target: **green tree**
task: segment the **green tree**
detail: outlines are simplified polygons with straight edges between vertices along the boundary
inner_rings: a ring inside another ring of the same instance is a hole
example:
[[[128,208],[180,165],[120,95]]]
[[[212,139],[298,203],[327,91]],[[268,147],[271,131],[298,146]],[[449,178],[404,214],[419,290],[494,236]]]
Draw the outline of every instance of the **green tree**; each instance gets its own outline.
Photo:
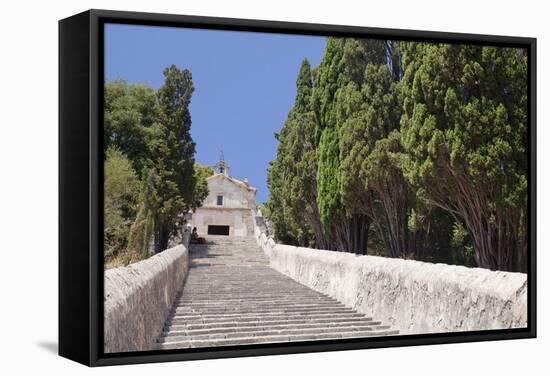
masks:
[[[104,96],[104,146],[106,151],[111,145],[115,147],[128,157],[136,171],[141,172],[149,156],[147,144],[151,137],[151,130],[158,118],[158,109],[155,89],[142,84],[130,85],[124,80],[121,79],[105,83]]]
[[[190,134],[191,120],[189,106],[194,89],[190,70],[181,70],[173,65],[164,70],[164,83],[158,90],[159,121],[154,126],[154,135],[149,142],[150,156],[148,163],[149,171],[154,171],[155,178],[153,186],[158,199],[157,205],[154,209],[154,224],[155,250],[159,252],[166,249],[170,237],[178,230],[178,216],[191,208],[194,202],[196,180],[194,168],[194,161],[195,145]],[[143,178],[150,179],[149,175]]]
[[[264,214],[267,215],[272,224],[274,234],[276,239],[286,244],[299,245],[303,245],[301,234],[301,229],[295,222],[290,212],[291,208],[286,204],[285,197],[287,192],[284,191],[283,168],[280,159],[276,159],[270,163],[268,168],[267,181],[269,192],[269,197],[265,205],[267,209]],[[278,148],[278,156],[281,155],[282,149],[281,143]],[[276,135],[277,139],[281,142],[281,137]]]
[[[407,214],[408,202],[407,186],[401,170],[399,137],[395,135],[399,126],[400,107],[395,91],[396,83],[392,81],[392,72],[389,68],[388,61],[379,56],[378,60],[363,62],[363,81],[350,81],[340,89],[336,98],[337,106],[337,120],[339,127],[341,172],[341,191],[347,214],[352,218],[368,218],[367,225],[356,236],[367,233],[369,223],[374,224],[379,238],[384,245],[389,256],[396,257],[404,253],[407,247]],[[381,50],[384,45],[383,40],[367,43],[365,49],[375,44]]]
[[[343,241],[337,242],[338,237],[342,240],[341,232],[336,230],[343,230],[346,226],[340,226],[344,213],[339,187],[340,183],[340,177],[339,170],[340,166],[338,145],[339,141],[336,126],[336,115],[334,98],[341,82],[341,62],[344,52],[345,40],[340,38],[328,38],[323,57],[317,71],[317,80],[312,99],[317,122],[316,137],[318,141],[317,154],[318,167],[317,172],[317,203],[324,231],[334,244],[340,244],[330,247],[345,250],[346,246]]]
[[[153,241],[154,239],[154,233],[156,225],[155,220],[158,207],[162,204],[157,193],[157,187],[159,182],[159,178],[154,169],[145,170],[141,184],[139,199],[139,206],[137,214],[128,234],[128,251],[137,253],[141,259],[147,258],[151,253],[156,251]]]
[[[401,169],[402,150],[400,143],[400,133],[394,129],[387,137],[376,141],[373,149],[364,162],[363,169],[361,173],[367,188],[371,192],[374,199],[371,203],[369,215],[377,227],[380,238],[384,243],[389,256],[398,257],[407,255],[411,256],[408,240],[408,226],[409,198],[408,187]]]
[[[304,61],[298,75],[296,100],[281,130],[275,135],[279,143],[275,160],[271,162],[268,172],[269,199],[266,206],[278,240],[294,244],[314,243],[316,247],[365,253],[369,244],[375,254],[450,263],[504,270],[524,270],[527,247],[526,223],[527,193],[527,61],[525,51],[517,49],[362,39],[328,38],[322,61],[315,70]]]
[[[277,238],[294,244],[314,246],[326,248],[325,238],[321,224],[316,199],[317,190],[316,185],[317,162],[316,149],[316,124],[314,114],[312,110],[311,99],[313,85],[311,67],[308,61],[304,59],[301,65],[296,83],[297,92],[294,105],[291,109],[280,133],[276,135],[279,142],[276,159],[270,166],[268,174],[268,184],[270,188],[270,196],[267,204],[275,230]]]
[[[207,178],[213,175],[213,172],[211,167],[195,163],[194,168],[195,184],[195,188],[193,196],[193,201],[192,208],[201,207],[202,203],[209,193]]]
[[[191,120],[189,105],[194,88],[189,70],[181,70],[173,65],[164,70],[164,83],[157,91],[145,85],[131,85],[122,79],[105,83],[104,143],[107,151],[105,164],[106,216],[105,249],[112,254],[117,249],[127,253],[126,261],[132,261],[149,256],[151,252],[158,252],[166,249],[170,238],[175,235],[181,226],[182,214],[201,204],[208,193],[206,178],[211,172],[210,168],[194,164],[195,145],[190,134]],[[119,195],[112,187],[122,187],[120,179],[127,179],[127,189],[133,189],[134,195]]]
[[[419,196],[428,204],[439,207],[451,214],[457,223],[467,229],[472,239],[476,264],[485,268],[514,271],[525,270],[525,259],[527,246],[526,223],[527,193],[527,61],[525,51],[512,48],[435,44],[411,44],[405,49],[404,58],[406,64],[404,78],[404,112],[402,120],[402,141],[409,159],[405,165],[409,181],[418,187]]]
[[[303,216],[296,216],[298,206],[303,207],[304,203],[297,204],[297,207],[291,207],[290,201],[297,203],[297,198],[291,198],[292,194],[289,190],[296,176],[293,176],[294,170],[290,156],[291,140],[288,133],[295,130],[291,129],[293,122],[288,119],[281,130],[282,131],[274,135],[279,142],[277,150],[277,158],[269,164],[267,181],[269,192],[269,197],[266,203],[267,211],[272,224],[277,239],[287,244],[300,245],[308,245],[311,238],[310,230],[305,221]]]
[[[372,108],[377,99],[391,102],[382,96],[391,89],[387,77],[385,42],[381,40],[329,38],[323,59],[319,68],[319,80],[313,95],[320,136],[318,151],[318,204],[322,222],[333,243],[333,249],[366,253],[369,229],[371,220],[372,192],[365,186],[365,177],[361,176],[362,160],[367,157],[377,138],[381,137],[388,129],[378,129],[392,120],[383,118],[386,114],[383,107]],[[376,82],[378,71],[387,80],[374,90],[368,91],[373,85],[371,81]],[[386,112],[391,112],[394,107],[390,107]]]
[[[117,148],[111,147],[106,150],[106,158],[104,166],[104,254],[107,259],[113,257],[126,248],[126,241],[129,233],[130,227],[136,212],[138,188],[138,179],[129,160]]]

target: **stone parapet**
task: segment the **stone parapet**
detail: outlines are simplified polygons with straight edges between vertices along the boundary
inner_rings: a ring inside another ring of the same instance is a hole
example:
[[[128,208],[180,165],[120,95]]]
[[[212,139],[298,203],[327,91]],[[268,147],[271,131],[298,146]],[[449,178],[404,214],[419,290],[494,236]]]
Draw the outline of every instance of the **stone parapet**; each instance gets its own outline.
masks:
[[[277,244],[256,225],[255,232],[256,240],[269,257],[271,267],[305,285],[334,298],[364,314],[375,317],[390,324],[402,334],[409,334],[518,328],[527,326],[527,274],[513,273],[443,264],[435,264],[410,260],[358,255],[348,253],[314,249]]]
[[[152,350],[155,342],[162,332],[164,322],[179,291],[181,289],[189,268],[188,236],[184,236],[184,244],[171,248],[142,261],[123,267],[106,270],[104,276],[104,353],[114,352],[141,351]]]

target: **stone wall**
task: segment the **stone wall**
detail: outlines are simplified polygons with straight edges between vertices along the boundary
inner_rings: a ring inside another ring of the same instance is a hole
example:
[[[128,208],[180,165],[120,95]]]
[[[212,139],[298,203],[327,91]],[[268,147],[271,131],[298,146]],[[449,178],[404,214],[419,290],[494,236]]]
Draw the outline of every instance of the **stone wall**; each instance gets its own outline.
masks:
[[[289,246],[277,244],[256,225],[255,235],[258,242],[270,259],[270,263],[273,268],[303,284],[337,299],[360,312],[390,324],[402,334],[463,331],[527,327],[527,274],[492,271],[484,269],[370,256],[359,256],[354,254]]]
[[[174,300],[183,283],[188,271],[189,264],[188,245],[188,237],[184,237],[184,245],[179,245],[139,262],[123,267],[106,270],[104,276],[104,349],[105,353],[114,352],[120,352],[152,350],[155,341],[161,333],[165,321]]]
[[[208,183],[209,193],[200,207],[195,210],[192,217],[192,225],[197,228],[199,235],[203,236],[208,233],[208,226],[213,225],[229,226],[229,236],[252,236],[254,231],[252,222],[253,218],[251,214],[256,205],[256,189],[234,178],[221,174],[216,174],[207,179]],[[223,200],[222,205],[218,205],[217,196],[222,196]]]
[[[256,190],[255,188],[245,184],[237,179],[220,174],[216,174],[207,179],[209,193],[202,203],[202,207],[209,207],[218,208],[217,197],[219,195],[223,196],[223,203],[222,207],[227,208],[254,209],[256,205]]]
[[[208,225],[220,225],[229,226],[229,236],[252,236],[254,232],[253,225],[253,217],[250,209],[228,208],[219,207],[221,208],[201,207],[202,208],[197,208],[191,219],[191,223],[193,227],[197,227],[198,234],[201,236],[205,236],[208,232]]]

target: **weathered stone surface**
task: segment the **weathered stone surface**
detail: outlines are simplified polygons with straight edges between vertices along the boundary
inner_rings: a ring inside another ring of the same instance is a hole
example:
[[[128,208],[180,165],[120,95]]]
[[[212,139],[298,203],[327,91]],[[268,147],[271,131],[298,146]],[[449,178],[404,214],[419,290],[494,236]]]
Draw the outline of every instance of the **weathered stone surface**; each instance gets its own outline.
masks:
[[[484,269],[370,256],[358,256],[354,254],[296,247],[277,244],[256,227],[255,234],[258,242],[270,259],[270,266],[303,284],[332,297],[368,316],[373,316],[389,324],[403,334],[513,328],[527,326],[527,274],[492,271]]]
[[[105,271],[104,296],[104,352],[144,351],[153,349],[154,340],[162,331],[164,321],[168,314],[179,290],[180,290],[188,271],[189,259],[187,246],[179,245],[135,264]]]
[[[208,244],[193,244],[190,249],[190,270],[181,294],[174,303],[172,310],[166,320],[164,333],[158,338],[156,348],[164,349],[252,344],[325,339],[358,338],[376,336],[394,335],[399,333],[386,324],[357,312],[334,299],[303,285],[271,268],[268,259],[252,237],[207,236]]]

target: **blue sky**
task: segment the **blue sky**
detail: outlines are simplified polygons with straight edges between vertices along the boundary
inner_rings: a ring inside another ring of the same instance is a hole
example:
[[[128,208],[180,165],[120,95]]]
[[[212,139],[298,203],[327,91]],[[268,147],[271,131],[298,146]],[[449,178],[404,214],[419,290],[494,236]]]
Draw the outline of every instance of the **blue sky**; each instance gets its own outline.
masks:
[[[164,68],[172,64],[188,69],[192,72],[195,89],[190,108],[192,119],[192,135],[196,143],[196,161],[211,166],[218,160],[221,149],[231,167],[230,174],[239,179],[247,177],[252,185],[258,188],[257,202],[264,202],[268,195],[266,181],[268,163],[275,157],[277,142],[272,134],[280,130],[294,101],[296,76],[303,58],[307,58],[314,67],[320,62],[325,44],[325,37],[208,30],[162,27],[108,24],[105,28],[105,80],[123,78],[132,83],[145,83],[157,89],[162,84]]]

